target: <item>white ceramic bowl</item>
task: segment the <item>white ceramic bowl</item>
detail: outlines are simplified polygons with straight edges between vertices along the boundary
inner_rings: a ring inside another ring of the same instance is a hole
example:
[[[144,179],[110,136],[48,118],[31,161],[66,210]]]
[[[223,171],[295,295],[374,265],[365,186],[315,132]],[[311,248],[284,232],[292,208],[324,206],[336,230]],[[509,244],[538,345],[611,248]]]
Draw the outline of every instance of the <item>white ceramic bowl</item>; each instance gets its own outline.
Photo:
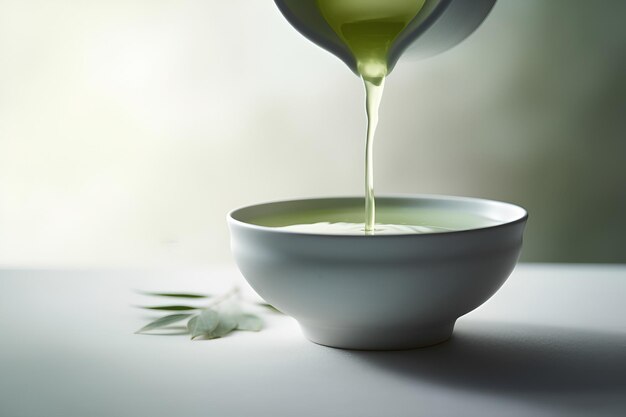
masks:
[[[297,320],[307,338],[316,343],[341,348],[383,350],[415,348],[439,343],[450,338],[456,319],[478,307],[498,290],[513,270],[520,254],[527,213],[520,207],[503,202],[461,197],[419,195],[415,196],[377,198],[377,220],[383,223],[407,221],[407,215],[426,223],[435,221],[459,230],[440,233],[393,235],[335,235],[302,233],[276,228],[298,222],[349,221],[358,213],[362,218],[363,198],[326,198],[272,202],[240,208],[228,214],[232,250],[238,267],[251,286],[269,303]]]

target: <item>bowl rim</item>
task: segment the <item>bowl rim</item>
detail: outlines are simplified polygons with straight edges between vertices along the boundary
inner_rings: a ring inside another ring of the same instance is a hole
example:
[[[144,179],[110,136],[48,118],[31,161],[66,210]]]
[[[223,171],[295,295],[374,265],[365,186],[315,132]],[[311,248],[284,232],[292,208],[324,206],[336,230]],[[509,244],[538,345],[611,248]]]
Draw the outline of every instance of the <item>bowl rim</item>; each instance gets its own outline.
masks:
[[[329,196],[279,199],[244,205],[231,210],[226,215],[228,225],[235,225],[254,230],[277,234],[309,236],[335,238],[358,238],[377,239],[400,238],[423,238],[431,236],[448,236],[456,234],[465,234],[501,228],[526,222],[529,216],[528,211],[519,205],[503,201],[476,197],[456,196],[441,194],[385,194],[375,197],[379,199],[401,199],[412,200],[417,199],[468,202],[484,204],[496,204],[510,207],[517,210],[521,210],[522,215],[518,218],[493,225],[460,230],[443,231],[409,234],[380,234],[376,235],[312,233],[292,230],[269,226],[262,226],[236,219],[234,215],[239,211],[259,206],[282,203],[346,199],[364,199],[364,196],[352,195]]]

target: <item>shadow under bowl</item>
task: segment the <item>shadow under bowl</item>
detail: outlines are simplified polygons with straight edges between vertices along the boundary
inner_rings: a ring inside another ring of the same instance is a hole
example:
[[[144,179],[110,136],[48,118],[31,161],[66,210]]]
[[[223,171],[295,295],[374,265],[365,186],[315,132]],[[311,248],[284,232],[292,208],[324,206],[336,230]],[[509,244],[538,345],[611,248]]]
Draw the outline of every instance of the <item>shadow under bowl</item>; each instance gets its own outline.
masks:
[[[363,199],[355,197],[306,199],[264,203],[236,209],[228,214],[232,251],[238,267],[251,286],[269,303],[297,320],[307,338],[316,343],[339,348],[371,350],[392,350],[422,347],[443,342],[451,336],[457,318],[471,311],[489,299],[503,284],[514,268],[520,254],[527,212],[514,204],[474,198],[431,195],[377,197],[377,220],[381,223],[423,225],[448,229],[442,232],[417,234],[346,235],[298,232],[280,227],[302,223],[331,222],[363,222]]]

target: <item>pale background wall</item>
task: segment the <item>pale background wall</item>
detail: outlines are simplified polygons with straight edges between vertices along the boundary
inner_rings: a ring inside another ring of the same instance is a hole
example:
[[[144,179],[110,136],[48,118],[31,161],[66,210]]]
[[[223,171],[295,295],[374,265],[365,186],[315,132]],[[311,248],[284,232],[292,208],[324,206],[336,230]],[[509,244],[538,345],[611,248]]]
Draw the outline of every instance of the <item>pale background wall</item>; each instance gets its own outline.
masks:
[[[248,203],[283,198],[361,193],[364,119],[361,84],[336,58],[309,43],[284,22],[271,0],[149,0],[125,1],[0,0],[0,266],[178,265],[230,262],[225,214],[231,208]],[[376,151],[377,193],[446,193],[502,199],[525,205],[531,213],[523,259],[535,261],[626,262],[626,24],[626,1],[591,2],[579,0],[500,0],[487,21],[470,39],[452,51],[427,61],[402,60],[387,83]]]

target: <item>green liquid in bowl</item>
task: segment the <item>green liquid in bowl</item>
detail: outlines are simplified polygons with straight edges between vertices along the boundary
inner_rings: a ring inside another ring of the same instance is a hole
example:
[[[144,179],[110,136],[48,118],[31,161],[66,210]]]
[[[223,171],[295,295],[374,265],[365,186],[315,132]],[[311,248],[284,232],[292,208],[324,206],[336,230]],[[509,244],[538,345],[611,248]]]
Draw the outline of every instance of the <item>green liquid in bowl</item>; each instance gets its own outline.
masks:
[[[437,233],[485,228],[509,222],[513,219],[523,217],[523,212],[508,212],[498,205],[493,211],[485,210],[483,203],[465,203],[451,204],[447,200],[425,199],[417,203],[401,198],[381,198],[377,209],[378,221],[374,234],[412,234]],[[357,235],[372,234],[366,231],[362,218],[362,200],[355,198],[334,199],[304,200],[260,205],[253,208],[243,209],[233,214],[234,218],[245,223],[295,232],[318,234]],[[496,203],[508,207],[506,203]]]

